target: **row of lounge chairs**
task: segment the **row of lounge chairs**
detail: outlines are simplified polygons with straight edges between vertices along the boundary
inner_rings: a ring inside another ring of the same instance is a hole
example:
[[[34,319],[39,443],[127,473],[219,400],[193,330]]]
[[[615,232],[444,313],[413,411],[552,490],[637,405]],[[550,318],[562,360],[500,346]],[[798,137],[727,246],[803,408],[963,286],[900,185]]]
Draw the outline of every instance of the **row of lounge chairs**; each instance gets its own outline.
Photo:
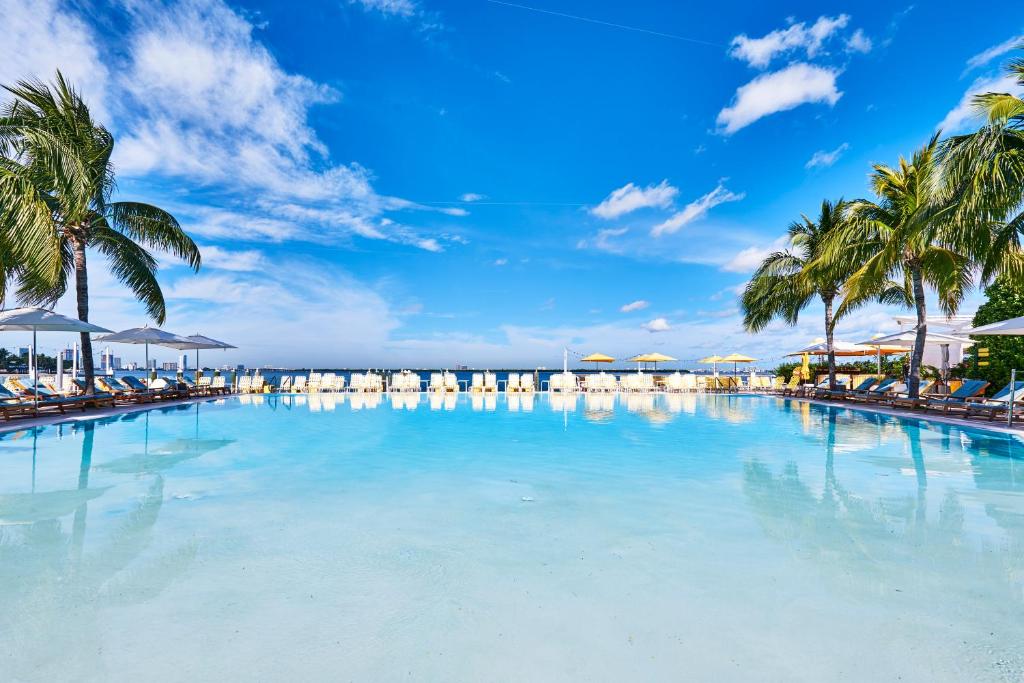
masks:
[[[229,392],[223,377],[201,377],[197,383],[184,379],[173,381],[161,378],[151,381],[148,385],[133,376],[114,377],[103,376],[95,378],[93,393],[87,395],[85,381],[73,378],[59,391],[51,380],[44,378],[35,384],[17,377],[8,377],[0,387],[0,416],[7,420],[15,417],[32,416],[38,414],[65,414],[70,409],[84,411],[90,408],[100,408],[126,404],[152,403],[156,401],[191,397],[220,395]]]
[[[911,410],[932,411],[955,417],[982,418],[990,421],[1006,417],[1012,405],[1014,411],[1024,413],[1024,381],[1011,382],[990,397],[985,397],[984,393],[990,385],[988,381],[967,379],[951,394],[939,394],[932,391],[936,383],[922,380],[916,399],[909,396],[907,385],[892,378],[881,378],[869,377],[862,380],[853,388],[828,389],[827,380],[813,387],[785,388],[781,393],[786,396],[803,396],[811,398],[880,405]]]

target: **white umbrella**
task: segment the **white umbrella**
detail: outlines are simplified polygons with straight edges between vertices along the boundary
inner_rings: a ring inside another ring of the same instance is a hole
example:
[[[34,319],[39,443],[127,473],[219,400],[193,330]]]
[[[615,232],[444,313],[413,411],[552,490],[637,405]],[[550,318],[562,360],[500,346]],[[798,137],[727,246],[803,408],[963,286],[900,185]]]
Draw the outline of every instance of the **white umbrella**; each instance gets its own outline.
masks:
[[[108,329],[76,319],[61,315],[47,309],[31,307],[25,307],[0,311],[0,331],[31,331],[33,336],[33,353],[37,355],[37,348],[36,335],[38,331],[92,333],[111,332]],[[38,369],[37,364],[33,362],[33,390],[35,407],[38,408]]]
[[[972,329],[964,330],[963,334],[982,336],[991,335],[1014,336],[1024,336],[1024,317],[1018,317],[980,326]]]
[[[189,338],[147,326],[139,328],[132,328],[97,338],[95,341],[133,344],[145,344],[145,370],[148,377],[149,369],[148,345],[152,344],[174,348],[180,348],[174,345],[191,343]]]
[[[926,332],[925,344],[935,344],[940,346],[941,360],[940,372],[944,381],[948,373],[949,344],[959,344],[963,346],[969,346],[973,344],[972,340],[962,337],[934,332]],[[886,335],[880,336],[864,342],[862,344],[880,347],[884,346],[905,347],[909,350],[914,345],[916,338],[916,331],[912,329]]]
[[[236,346],[198,334],[185,337],[188,342],[169,342],[162,345],[181,350],[196,350],[196,371],[199,372],[199,350],[214,349],[226,349],[237,348]]]

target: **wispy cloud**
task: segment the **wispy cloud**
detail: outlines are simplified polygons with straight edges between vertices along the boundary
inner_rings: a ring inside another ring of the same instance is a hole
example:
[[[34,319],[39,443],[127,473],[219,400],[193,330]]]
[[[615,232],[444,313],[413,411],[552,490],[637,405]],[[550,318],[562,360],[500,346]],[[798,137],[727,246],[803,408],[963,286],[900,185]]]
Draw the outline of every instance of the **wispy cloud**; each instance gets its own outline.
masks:
[[[612,239],[622,236],[629,232],[629,228],[609,228],[600,230],[591,238],[579,240],[576,245],[578,249],[582,249],[593,248],[611,253],[620,253],[620,248]]]
[[[795,23],[783,29],[777,29],[760,38],[750,38],[745,33],[734,37],[731,43],[730,55],[756,68],[766,68],[775,57],[801,50],[809,60],[815,57],[822,51],[824,43],[848,24],[851,17],[845,14],[834,17],[821,16],[810,27],[803,22]],[[866,38],[859,29],[855,35],[859,35],[858,44],[863,46]],[[871,41],[867,41],[868,49]]]
[[[347,236],[399,242],[430,251],[442,251],[442,241],[387,215],[397,212],[438,211],[455,217],[468,214],[459,207],[428,207],[376,192],[372,172],[356,162],[336,163],[307,120],[311,108],[336,104],[342,95],[334,89],[283,69],[272,54],[254,36],[254,25],[218,0],[193,0],[171,5],[131,4],[131,23],[120,77],[112,85],[112,96],[122,103],[118,127],[124,130],[115,149],[115,162],[122,176],[184,178],[193,186],[202,188],[210,209],[241,214],[241,235],[272,227],[272,240],[301,239],[320,241]],[[259,197],[260,212],[251,211],[253,196]],[[300,214],[306,222],[284,227]]]
[[[591,209],[590,213],[603,219],[614,219],[643,208],[666,208],[670,206],[679,192],[677,188],[669,185],[667,179],[656,185],[640,187],[631,182],[613,191],[599,204]]]
[[[862,29],[857,29],[853,34],[846,42],[846,48],[848,52],[863,53],[869,53],[873,47],[873,41],[864,33]]]
[[[705,216],[714,207],[727,202],[732,202],[741,200],[745,197],[745,193],[735,193],[726,189],[722,181],[711,191],[686,205],[682,210],[676,213],[666,220],[651,229],[650,234],[655,237],[660,237],[667,234],[673,234],[686,225]]]
[[[11,85],[20,80],[37,78],[46,81],[52,80],[58,68],[73,83],[80,88],[94,115],[100,120],[108,119],[107,89],[110,77],[105,60],[101,59],[98,49],[99,41],[93,40],[91,30],[81,18],[66,11],[57,0],[36,0],[30,3],[19,0],[0,0],[0,14],[2,18],[5,43],[9,46],[0,62],[0,84]],[[9,93],[3,92],[0,96],[0,101],[4,101]]]
[[[826,168],[835,164],[838,160],[849,148],[849,143],[843,143],[832,151],[819,150],[815,152],[805,165],[806,169],[821,168]]]
[[[783,248],[788,244],[787,236],[782,236],[771,243],[763,246],[752,246],[741,250],[728,261],[721,266],[721,270],[728,272],[749,273],[757,269],[768,255]]]
[[[1019,34],[1012,37],[1003,42],[993,46],[969,58],[966,63],[966,68],[965,72],[984,66],[996,58],[1024,44],[1024,34]]]
[[[970,125],[980,121],[980,115],[974,105],[974,99],[977,95],[989,92],[1024,94],[1024,90],[1013,77],[1008,75],[994,78],[979,78],[967,89],[956,106],[948,112],[937,128],[948,134],[962,131]]]
[[[645,309],[649,307],[650,303],[645,300],[637,300],[621,306],[619,310],[624,313],[628,313]]]
[[[366,11],[374,11],[386,15],[391,15],[406,18],[414,16],[418,11],[418,4],[410,0],[349,0],[350,4],[361,5]]]
[[[499,258],[494,261],[494,265],[500,267],[500,266],[504,266],[508,264],[508,259],[506,258]]]
[[[823,103],[833,107],[843,94],[837,89],[836,80],[840,72],[835,69],[822,67],[805,63],[795,63],[781,70],[761,75],[737,89],[731,105],[721,110],[716,118],[720,133],[730,135],[766,116],[810,103]]]
[[[480,201],[488,198],[484,195],[476,193],[466,193],[460,196],[460,200],[464,202],[471,202],[469,203]]]

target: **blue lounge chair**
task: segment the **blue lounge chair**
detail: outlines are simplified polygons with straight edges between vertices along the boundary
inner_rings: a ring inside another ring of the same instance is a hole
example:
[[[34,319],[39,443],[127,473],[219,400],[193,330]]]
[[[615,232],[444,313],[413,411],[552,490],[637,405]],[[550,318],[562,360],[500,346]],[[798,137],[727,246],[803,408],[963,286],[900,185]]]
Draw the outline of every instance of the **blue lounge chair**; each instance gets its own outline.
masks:
[[[884,378],[868,390],[851,398],[854,400],[858,400],[866,402],[881,402],[889,398],[889,393],[894,390],[898,383],[895,378]]]
[[[869,377],[864,379],[854,387],[848,390],[840,387],[834,390],[827,389],[822,392],[823,396],[829,398],[848,398],[868,391],[877,381],[874,377]]]
[[[919,407],[925,410],[936,410],[948,414],[951,409],[963,408],[969,399],[975,399],[981,396],[990,383],[982,380],[965,380],[961,386],[951,394],[943,397],[929,396],[923,396],[915,400],[913,407]]]
[[[1024,381],[1018,381],[1013,383],[1009,383],[990,398],[967,399],[962,407],[965,417],[984,417],[992,421],[996,418],[1007,413],[1011,402],[1016,406],[1024,405]],[[959,407],[952,410],[960,410]]]

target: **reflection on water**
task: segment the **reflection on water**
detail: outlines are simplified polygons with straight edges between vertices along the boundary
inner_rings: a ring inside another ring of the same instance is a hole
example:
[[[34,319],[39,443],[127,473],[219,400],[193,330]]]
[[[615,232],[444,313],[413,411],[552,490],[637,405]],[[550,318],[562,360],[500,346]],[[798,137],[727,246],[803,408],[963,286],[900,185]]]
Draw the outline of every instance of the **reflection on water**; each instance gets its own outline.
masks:
[[[1024,457],[1024,446],[1017,438],[995,433],[963,431],[954,426],[807,404],[786,405],[781,408],[795,417],[804,436],[824,445],[819,464],[798,456],[774,465],[753,456],[743,466],[743,491],[767,536],[785,547],[801,561],[816,568],[834,591],[932,603],[965,635],[973,630],[1019,641],[1021,634],[1019,612],[1024,606],[1024,479],[1016,475]],[[1024,658],[1014,645],[1000,654],[1005,673],[1015,680],[1024,672]],[[873,469],[873,477],[865,477],[864,467],[852,458],[867,460]]]
[[[631,394],[405,394],[246,396],[0,435],[0,681],[149,680],[145,674],[164,667],[199,681],[223,679],[227,670],[246,680],[504,680],[527,652],[542,652],[550,675],[525,675],[530,680],[675,680],[692,669],[697,679],[791,680],[831,680],[834,657],[865,680],[1017,680],[1024,671],[1024,458],[1024,447],[1016,438],[939,424],[762,397]]]
[[[0,633],[0,639],[9,655],[4,657],[3,680],[65,680],[105,676],[96,655],[105,646],[99,621],[101,610],[142,603],[154,597],[187,571],[197,552],[194,540],[146,555],[153,539],[153,530],[164,504],[164,471],[231,443],[233,439],[199,439],[198,404],[196,407],[195,438],[179,438],[149,447],[149,411],[56,427],[66,443],[81,442],[77,454],[77,481],[74,488],[35,491],[36,461],[33,457],[31,492],[0,493]],[[137,496],[104,511],[103,534],[89,538],[90,506],[103,502],[103,496],[118,485],[111,479],[96,487],[89,480],[100,471],[148,479]],[[142,429],[140,453],[95,464],[97,433],[116,422],[135,423]],[[16,433],[0,435],[0,449],[20,435]],[[41,463],[43,475],[51,463]]]

